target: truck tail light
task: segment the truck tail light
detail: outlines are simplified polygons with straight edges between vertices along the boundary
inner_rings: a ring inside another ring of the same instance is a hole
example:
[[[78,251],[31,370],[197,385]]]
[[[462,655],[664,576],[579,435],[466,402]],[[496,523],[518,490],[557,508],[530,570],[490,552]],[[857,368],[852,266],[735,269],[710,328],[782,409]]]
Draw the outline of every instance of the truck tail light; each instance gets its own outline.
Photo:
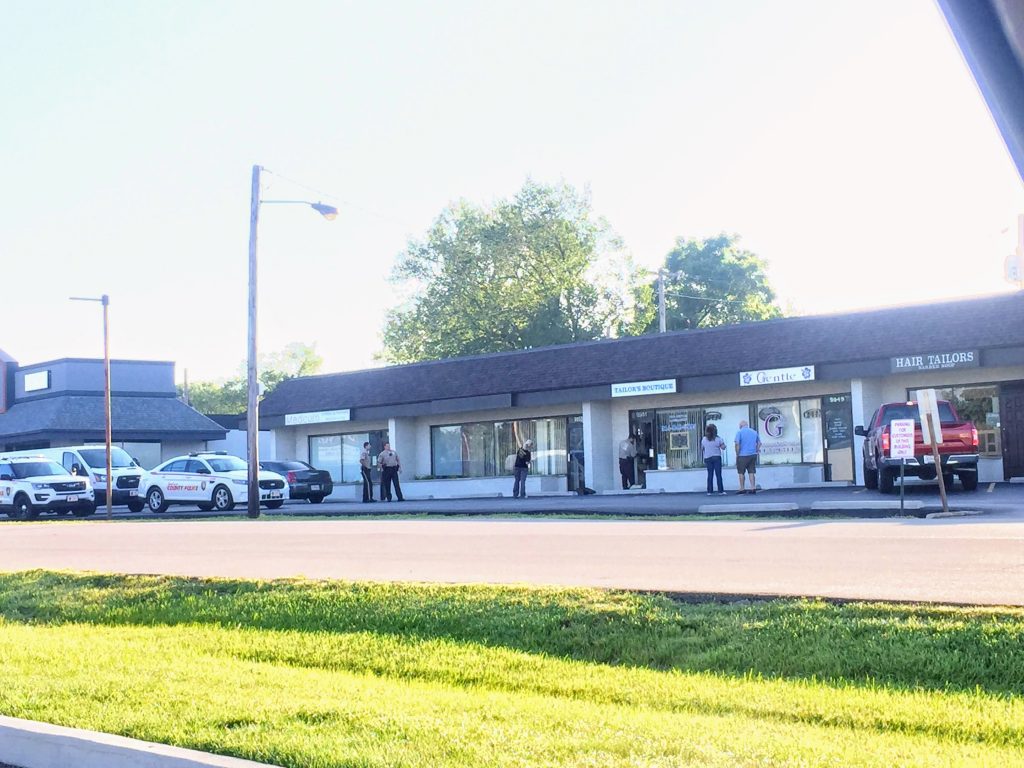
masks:
[[[881,442],[882,450],[883,454],[888,454],[890,451],[890,439],[889,428],[887,427],[882,430],[881,436]]]
[[[976,427],[972,427],[972,444],[973,448],[977,449],[979,445],[978,431]]]
[[[287,471],[287,482],[290,484],[294,484],[296,480],[296,475],[294,471]]]

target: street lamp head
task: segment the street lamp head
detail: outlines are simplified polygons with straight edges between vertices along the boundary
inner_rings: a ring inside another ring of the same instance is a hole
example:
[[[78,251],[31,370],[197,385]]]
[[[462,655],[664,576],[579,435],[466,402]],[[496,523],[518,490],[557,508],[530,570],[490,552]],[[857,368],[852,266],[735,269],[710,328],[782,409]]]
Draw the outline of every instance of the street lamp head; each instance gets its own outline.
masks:
[[[311,207],[323,216],[326,220],[334,220],[338,214],[338,208],[318,202],[316,203],[310,203]]]

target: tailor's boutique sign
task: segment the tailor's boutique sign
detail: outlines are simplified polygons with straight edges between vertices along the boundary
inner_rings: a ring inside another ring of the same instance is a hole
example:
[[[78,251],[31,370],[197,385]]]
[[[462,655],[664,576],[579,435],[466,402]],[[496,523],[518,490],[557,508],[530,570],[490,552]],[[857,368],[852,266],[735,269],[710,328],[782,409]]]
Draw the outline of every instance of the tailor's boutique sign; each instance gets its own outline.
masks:
[[[891,372],[895,373],[954,369],[980,367],[980,355],[978,350],[954,350],[902,356],[890,358]]]
[[[285,415],[285,426],[327,423],[333,422],[346,421],[350,421],[350,409],[342,409],[338,410],[289,414]]]
[[[621,397],[676,393],[676,379],[663,380],[621,383],[612,383],[611,388],[611,394],[612,398]]]
[[[761,385],[784,384],[815,380],[815,369],[814,365],[785,368],[769,369],[743,372],[739,374],[740,387]]]

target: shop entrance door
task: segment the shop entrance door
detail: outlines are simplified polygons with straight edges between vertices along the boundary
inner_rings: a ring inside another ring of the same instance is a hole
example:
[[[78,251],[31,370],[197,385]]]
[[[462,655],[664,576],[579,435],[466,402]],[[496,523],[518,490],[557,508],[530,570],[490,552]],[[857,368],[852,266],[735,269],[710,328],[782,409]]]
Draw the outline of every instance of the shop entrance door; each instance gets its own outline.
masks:
[[[630,413],[630,434],[636,437],[636,468],[635,472],[636,482],[646,489],[645,473],[649,470],[657,469],[657,446],[655,442],[656,431],[655,416],[654,411],[635,411]]]
[[[1002,385],[1000,389],[1000,421],[1002,433],[1002,443],[1004,479],[1024,476],[1024,382],[1015,382],[1007,385]]]
[[[824,463],[826,481],[851,481],[855,479],[854,471],[852,403],[850,394],[837,394],[822,397],[823,410],[825,450]]]
[[[566,438],[567,454],[567,490],[571,492],[577,492],[585,486],[585,471],[584,434],[582,416],[568,417]]]

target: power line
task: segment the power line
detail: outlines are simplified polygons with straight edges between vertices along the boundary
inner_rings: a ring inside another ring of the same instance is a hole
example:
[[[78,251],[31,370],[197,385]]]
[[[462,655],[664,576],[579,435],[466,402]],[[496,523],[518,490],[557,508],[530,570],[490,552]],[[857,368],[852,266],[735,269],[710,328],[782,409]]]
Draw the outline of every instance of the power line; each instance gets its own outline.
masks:
[[[740,300],[701,296],[677,293],[665,291],[667,296],[714,302],[738,304],[744,305],[747,301]]]

